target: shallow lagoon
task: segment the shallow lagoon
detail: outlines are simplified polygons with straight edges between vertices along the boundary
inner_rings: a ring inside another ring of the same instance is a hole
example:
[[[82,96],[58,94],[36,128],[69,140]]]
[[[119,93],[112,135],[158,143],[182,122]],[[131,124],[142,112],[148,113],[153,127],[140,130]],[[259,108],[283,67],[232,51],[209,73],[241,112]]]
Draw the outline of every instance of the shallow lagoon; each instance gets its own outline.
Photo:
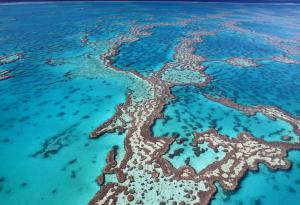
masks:
[[[293,133],[293,127],[284,121],[278,120],[274,121],[261,114],[257,114],[253,116],[248,116],[244,113],[210,100],[203,96],[201,90],[194,87],[176,87],[171,91],[177,98],[165,108],[165,117],[162,119],[158,119],[153,127],[153,132],[155,136],[170,136],[174,133],[178,133],[180,138],[173,144],[168,152],[163,156],[167,159],[172,162],[175,167],[178,168],[184,165],[188,162],[196,171],[200,171],[210,164],[223,158],[225,153],[221,151],[215,152],[205,144],[200,146],[191,146],[193,137],[192,132],[202,132],[211,129],[217,129],[222,135],[226,135],[231,138],[235,137],[242,132],[249,132],[258,138],[262,138],[267,141],[281,141],[281,136],[287,135],[292,137],[292,141],[298,142],[300,137]]]

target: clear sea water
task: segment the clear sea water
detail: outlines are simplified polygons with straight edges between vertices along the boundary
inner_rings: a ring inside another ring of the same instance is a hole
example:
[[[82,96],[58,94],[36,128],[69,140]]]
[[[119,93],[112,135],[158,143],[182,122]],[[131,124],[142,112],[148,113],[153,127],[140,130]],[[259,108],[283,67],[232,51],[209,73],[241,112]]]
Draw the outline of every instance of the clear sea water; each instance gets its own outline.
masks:
[[[153,30],[153,35],[144,37],[133,43],[123,44],[113,64],[125,70],[136,70],[146,76],[160,69],[164,63],[172,61],[174,50],[180,39],[192,31],[225,29],[221,34],[205,37],[203,42],[198,44],[196,54],[205,56],[211,60],[233,57],[266,58],[283,54],[282,50],[271,45],[262,38],[231,31],[221,25],[228,20],[241,20],[240,26],[284,38],[298,37],[300,25],[300,5],[242,4],[171,3],[129,2],[117,3],[99,2],[53,3],[0,4],[0,55],[10,55],[22,51],[24,58],[16,62],[0,66],[0,71],[13,68],[13,78],[0,82],[0,205],[30,204],[35,205],[86,204],[100,188],[95,181],[105,165],[105,158],[112,146],[117,145],[122,149],[125,135],[107,134],[98,139],[89,139],[90,132],[113,115],[118,104],[124,102],[128,89],[137,90],[137,95],[143,95],[143,83],[136,81],[128,76],[113,72],[104,67],[98,56],[108,49],[110,40],[127,31],[132,21],[142,24],[149,22],[174,22],[181,18],[190,18],[231,11],[232,15],[220,19],[198,20],[185,27],[177,26],[158,27]],[[216,94],[231,98],[239,103],[252,105],[261,104],[275,105],[300,117],[300,66],[264,60],[258,69],[243,69],[221,62],[209,61],[204,64],[209,68],[205,71],[215,78],[207,88],[201,89],[190,86],[176,87],[171,90],[176,97],[165,109],[166,119],[160,119],[156,121],[153,131],[156,136],[178,132],[186,141],[182,144],[174,143],[169,152],[163,155],[177,167],[181,166],[187,161],[199,171],[213,161],[222,159],[225,153],[215,153],[205,146],[196,148],[189,146],[192,131],[205,131],[210,128],[218,129],[223,134],[233,138],[242,131],[250,131],[255,136],[270,141],[279,141],[281,135],[291,135],[296,142],[300,138],[294,134],[290,125],[280,120],[273,121],[260,114],[250,117],[240,112],[204,98],[203,93]],[[242,182],[239,189],[234,193],[223,193],[221,186],[212,204],[282,204],[283,199],[286,204],[297,204],[300,192],[300,152],[291,152],[289,158],[295,163],[291,170],[272,172],[262,165],[258,173],[249,173]],[[89,40],[98,44],[85,46],[80,40],[86,33],[90,33]],[[249,21],[250,17],[256,16],[265,21],[261,22]],[[47,65],[47,59],[56,59],[57,65]],[[285,20],[273,22],[269,20],[273,16]],[[194,153],[200,150],[208,150],[199,156]],[[291,56],[291,58],[300,59],[300,56]]]

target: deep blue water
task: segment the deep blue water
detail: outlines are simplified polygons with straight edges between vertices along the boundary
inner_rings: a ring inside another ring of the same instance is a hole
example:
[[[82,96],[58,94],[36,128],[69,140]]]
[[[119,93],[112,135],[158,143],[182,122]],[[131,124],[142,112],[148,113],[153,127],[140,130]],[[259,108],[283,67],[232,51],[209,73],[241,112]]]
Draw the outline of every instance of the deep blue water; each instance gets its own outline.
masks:
[[[242,104],[253,105],[261,104],[266,105],[275,105],[297,116],[300,116],[300,109],[299,105],[300,101],[299,82],[300,72],[299,65],[287,64],[265,61],[260,63],[260,67],[252,69],[242,69],[223,63],[207,63],[208,68],[207,73],[211,74],[214,78],[213,82],[205,89],[207,93],[219,95],[231,98],[237,102]]]
[[[230,31],[228,32],[223,32],[218,35],[214,36],[210,36],[206,37],[204,42],[200,44],[196,54],[200,55],[205,56],[210,59],[227,59],[231,57],[255,58],[270,57],[277,55],[282,55],[282,51],[275,47],[270,45],[266,42],[259,38],[255,36],[247,35],[235,32]]]
[[[174,54],[174,50],[181,32],[180,28],[172,26],[167,26],[153,29],[153,35],[145,37],[140,40],[133,43],[129,43],[124,45],[120,48],[120,54],[113,58],[115,62],[114,65],[121,68],[125,70],[136,70],[145,75],[150,75],[153,71],[157,71],[163,66],[164,62],[172,60],[172,55]]]

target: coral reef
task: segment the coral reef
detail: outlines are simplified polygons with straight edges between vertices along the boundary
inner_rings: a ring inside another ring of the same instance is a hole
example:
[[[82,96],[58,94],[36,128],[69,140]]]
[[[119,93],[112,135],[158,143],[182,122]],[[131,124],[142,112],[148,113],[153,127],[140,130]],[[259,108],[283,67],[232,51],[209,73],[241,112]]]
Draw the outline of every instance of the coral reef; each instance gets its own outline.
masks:
[[[242,133],[235,139],[230,139],[226,136],[222,136],[215,130],[211,130],[201,133],[194,133],[193,145],[206,142],[211,148],[224,150],[227,154],[222,160],[216,161],[198,173],[189,164],[177,169],[167,160],[161,156],[168,151],[171,144],[175,142],[178,135],[168,136],[157,138],[152,135],[151,128],[155,120],[163,117],[162,112],[164,108],[174,96],[169,92],[174,85],[185,85],[206,86],[212,78],[204,73],[205,68],[201,63],[205,61],[204,57],[195,55],[194,45],[202,42],[202,36],[215,34],[205,31],[196,31],[181,39],[173,56],[174,62],[166,63],[159,71],[154,73],[149,77],[145,77],[134,71],[124,71],[113,65],[111,57],[118,54],[118,48],[124,43],[137,41],[142,35],[151,35],[151,28],[167,24],[155,25],[151,24],[142,28],[138,26],[131,28],[129,35],[120,36],[101,57],[106,66],[121,72],[128,73],[148,83],[150,89],[144,92],[151,93],[152,98],[143,98],[135,101],[133,89],[127,96],[126,102],[118,106],[117,110],[114,116],[92,132],[91,137],[96,138],[105,133],[117,131],[121,133],[126,132],[125,146],[126,154],[119,164],[116,160],[117,148],[112,148],[107,157],[107,164],[103,172],[98,179],[98,183],[102,185],[101,189],[90,202],[91,205],[98,204],[125,204],[129,203],[144,204],[168,204],[172,203],[187,204],[208,204],[216,191],[214,182],[219,181],[225,190],[233,190],[237,187],[238,183],[248,170],[256,170],[258,163],[263,163],[272,169],[286,169],[290,168],[290,162],[284,159],[288,150],[300,148],[298,143],[293,144],[286,142],[268,142],[254,137],[249,133]],[[257,112],[261,112],[272,119],[283,119],[294,126],[295,132],[299,133],[299,120],[278,108],[267,106],[248,107],[236,104],[226,99],[207,96],[211,99],[253,115]],[[257,65],[249,59],[232,58],[229,63],[245,67]],[[105,175],[116,175],[118,182],[106,182]],[[178,191],[169,191],[174,189]]]

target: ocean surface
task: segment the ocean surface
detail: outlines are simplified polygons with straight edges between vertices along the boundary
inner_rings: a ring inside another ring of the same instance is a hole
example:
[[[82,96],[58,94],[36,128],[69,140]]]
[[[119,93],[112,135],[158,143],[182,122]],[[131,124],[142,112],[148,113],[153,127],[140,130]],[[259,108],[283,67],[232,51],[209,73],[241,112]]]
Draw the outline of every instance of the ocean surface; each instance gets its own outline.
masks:
[[[192,140],[191,133],[195,131],[202,132],[212,128],[216,129],[223,135],[234,138],[240,133],[246,131],[269,142],[282,141],[282,136],[291,136],[291,142],[299,142],[299,136],[295,134],[292,125],[279,119],[273,120],[260,113],[250,116],[242,112],[206,98],[205,94],[223,96],[243,105],[269,105],[276,106],[296,117],[300,117],[300,64],[273,61],[272,56],[284,56],[296,61],[300,61],[300,4],[237,4],[215,3],[85,2],[48,2],[46,3],[21,3],[0,4],[0,56],[12,56],[19,53],[21,58],[9,63],[0,64],[0,71],[11,70],[11,78],[0,81],[0,205],[18,205],[22,204],[39,205],[78,205],[87,204],[99,189],[96,179],[100,174],[106,163],[106,157],[110,149],[116,144],[124,154],[124,145],[125,134],[108,133],[97,139],[90,139],[89,133],[114,115],[118,104],[123,103],[128,92],[134,90],[137,97],[145,98],[144,83],[124,73],[116,71],[104,65],[100,56],[108,50],[116,37],[129,31],[132,24],[146,25],[150,23],[168,22],[174,24],[152,28],[152,35],[144,35],[137,41],[124,43],[113,58],[112,65],[124,71],[132,70],[139,72],[143,76],[150,76],[161,69],[165,63],[173,61],[173,56],[180,39],[197,30],[220,31],[215,35],[206,36],[195,47],[195,53],[207,59],[203,64],[206,68],[205,72],[214,78],[209,85],[201,88],[193,86],[174,86],[171,93],[176,97],[165,107],[163,119],[157,119],[152,128],[153,134],[158,137],[179,133],[183,144],[173,144],[163,157],[171,162],[176,169],[188,162],[199,172],[214,161],[223,159],[225,153],[221,152],[216,153],[204,143],[198,151],[189,146]],[[217,184],[218,192],[210,204],[259,205],[298,204],[300,193],[300,151],[292,151],[288,157],[293,163],[292,169],[282,171],[272,171],[262,164],[259,171],[248,173],[241,182],[238,189],[230,194]],[[226,59],[239,57],[256,60],[259,66],[245,68],[227,63]],[[225,17],[193,21],[184,27],[175,23],[181,20],[221,15]],[[225,26],[226,21],[238,22],[239,27],[253,31],[249,33],[239,32]],[[200,155],[202,149],[207,151]]]

